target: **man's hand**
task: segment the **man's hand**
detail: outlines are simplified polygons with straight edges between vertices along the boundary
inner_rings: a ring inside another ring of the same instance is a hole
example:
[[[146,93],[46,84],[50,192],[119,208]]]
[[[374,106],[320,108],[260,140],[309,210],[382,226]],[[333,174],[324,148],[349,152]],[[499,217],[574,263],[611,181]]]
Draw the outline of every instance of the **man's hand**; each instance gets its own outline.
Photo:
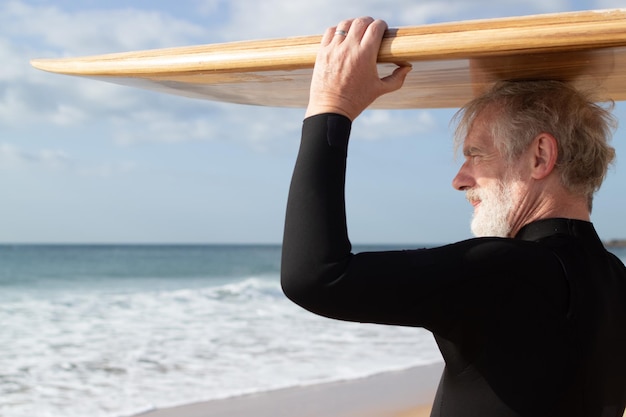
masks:
[[[382,95],[400,89],[411,68],[410,66],[400,66],[390,76],[380,79],[377,69],[377,56],[387,24],[383,21],[366,17],[343,21],[338,26],[327,29],[323,37],[313,73],[309,102],[306,113],[307,117],[322,113],[336,113],[344,115],[353,120],[377,98]]]

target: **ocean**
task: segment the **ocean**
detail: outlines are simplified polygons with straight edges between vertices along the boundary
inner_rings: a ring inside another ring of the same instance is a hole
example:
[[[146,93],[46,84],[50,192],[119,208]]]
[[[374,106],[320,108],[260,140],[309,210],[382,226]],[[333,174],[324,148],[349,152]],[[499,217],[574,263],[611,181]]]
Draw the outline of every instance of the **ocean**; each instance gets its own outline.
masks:
[[[0,417],[123,417],[154,409],[287,387],[357,378],[381,372],[437,362],[441,359],[431,335],[423,329],[342,322],[319,317],[305,311],[286,299],[279,285],[280,245],[0,245]],[[387,246],[355,246],[355,251],[394,248]],[[626,259],[626,249],[615,249],[619,257]]]
[[[319,317],[303,310],[286,299],[279,286],[280,246],[167,245],[1,245],[0,253],[0,417],[122,417],[153,409],[286,387],[353,378],[440,360],[430,334],[420,329],[340,322]]]

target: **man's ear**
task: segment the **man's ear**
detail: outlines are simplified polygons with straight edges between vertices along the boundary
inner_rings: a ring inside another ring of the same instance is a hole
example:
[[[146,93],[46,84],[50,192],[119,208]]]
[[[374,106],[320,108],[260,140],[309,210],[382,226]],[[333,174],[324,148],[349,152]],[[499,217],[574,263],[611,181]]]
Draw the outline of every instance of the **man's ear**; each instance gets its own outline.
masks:
[[[541,133],[536,136],[531,145],[531,165],[532,177],[538,180],[542,179],[548,176],[555,168],[558,155],[558,146],[556,138],[552,135],[548,133]]]

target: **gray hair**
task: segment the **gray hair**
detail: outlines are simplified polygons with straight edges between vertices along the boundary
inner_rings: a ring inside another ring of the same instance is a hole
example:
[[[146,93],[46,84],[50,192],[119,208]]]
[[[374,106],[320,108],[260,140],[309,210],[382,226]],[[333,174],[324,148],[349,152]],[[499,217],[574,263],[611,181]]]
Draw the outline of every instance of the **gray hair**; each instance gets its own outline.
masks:
[[[548,133],[556,138],[558,145],[557,169],[564,187],[571,192],[588,198],[590,209],[593,195],[600,187],[615,156],[615,150],[609,144],[617,122],[611,113],[613,102],[606,108],[596,103],[591,94],[579,91],[567,83],[549,80],[537,81],[505,81],[497,83],[486,93],[471,101],[456,114],[454,120],[458,122],[455,135],[455,144],[457,148],[462,144],[474,121],[480,113],[486,110],[494,111],[495,116],[491,127],[496,146],[507,160],[512,161],[519,157],[530,145],[535,137],[541,133]]]

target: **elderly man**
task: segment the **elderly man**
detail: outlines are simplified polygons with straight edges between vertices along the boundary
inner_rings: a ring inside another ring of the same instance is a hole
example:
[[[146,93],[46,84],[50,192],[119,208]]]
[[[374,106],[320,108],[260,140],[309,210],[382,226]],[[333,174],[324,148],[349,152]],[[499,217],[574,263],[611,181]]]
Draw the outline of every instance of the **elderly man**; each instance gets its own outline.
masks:
[[[289,194],[283,247],[282,284],[287,296],[308,310],[334,319],[422,327],[432,331],[446,363],[431,416],[621,417],[626,403],[626,269],[621,262],[605,250],[590,221],[592,194],[599,188],[615,152],[607,143],[613,121],[607,111],[564,83],[549,81],[501,83],[463,108],[457,132],[465,160],[453,183],[474,204],[473,232],[482,237],[432,249],[352,254],[347,232],[344,202],[344,184],[348,141],[352,121],[378,96],[400,88],[410,68],[399,66],[391,76],[379,79],[375,62],[386,23],[363,18],[343,22],[325,33],[314,72],[300,149]]]

